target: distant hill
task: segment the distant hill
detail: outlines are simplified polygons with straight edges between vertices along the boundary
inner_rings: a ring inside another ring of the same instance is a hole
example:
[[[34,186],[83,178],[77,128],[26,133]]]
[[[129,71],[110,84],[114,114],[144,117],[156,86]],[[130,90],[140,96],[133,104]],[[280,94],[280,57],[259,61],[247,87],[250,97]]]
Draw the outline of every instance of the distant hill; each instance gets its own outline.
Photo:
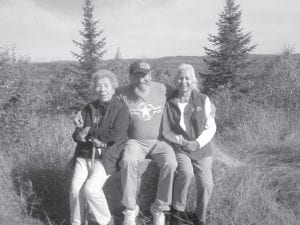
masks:
[[[168,70],[171,74],[175,73],[177,67],[182,63],[187,63],[193,65],[197,73],[198,72],[206,72],[206,66],[203,59],[206,57],[202,56],[167,56],[167,57],[144,59],[151,64],[153,69],[157,69]],[[38,76],[45,75],[49,75],[49,72],[61,72],[66,67],[72,64],[76,64],[76,61],[55,61],[51,62],[43,62],[39,63],[37,62],[33,63],[36,69],[36,75]],[[249,60],[253,61],[249,68],[250,73],[252,72],[256,74],[260,73],[264,69],[265,65],[275,58],[277,55],[267,54],[253,54],[249,56]],[[106,68],[116,60],[110,59],[108,60],[102,60],[99,64],[99,68]],[[137,59],[123,59],[119,61],[128,68],[129,64]],[[295,59],[300,62],[300,54],[294,54]]]

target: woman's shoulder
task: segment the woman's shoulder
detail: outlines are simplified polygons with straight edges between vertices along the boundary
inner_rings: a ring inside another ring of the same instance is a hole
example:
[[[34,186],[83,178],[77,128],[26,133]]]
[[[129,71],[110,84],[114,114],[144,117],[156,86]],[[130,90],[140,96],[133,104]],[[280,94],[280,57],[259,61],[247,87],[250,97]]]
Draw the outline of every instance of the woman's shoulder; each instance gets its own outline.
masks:
[[[205,94],[197,90],[193,90],[192,92],[195,97],[198,98],[205,99],[209,97]]]
[[[113,107],[118,110],[125,109],[129,108],[128,107],[126,103],[120,98],[118,97],[120,96],[114,96],[111,101],[110,105],[112,106],[110,107]]]
[[[191,101],[195,103],[201,104],[205,104],[206,100],[209,99],[207,95],[196,90],[193,90],[192,93]]]
[[[89,102],[85,105],[83,107],[81,111],[85,111],[86,112],[92,110],[97,107],[97,100],[92,100],[94,101]]]
[[[174,101],[174,99],[178,98],[178,90],[176,88],[170,87],[167,93],[167,102]]]

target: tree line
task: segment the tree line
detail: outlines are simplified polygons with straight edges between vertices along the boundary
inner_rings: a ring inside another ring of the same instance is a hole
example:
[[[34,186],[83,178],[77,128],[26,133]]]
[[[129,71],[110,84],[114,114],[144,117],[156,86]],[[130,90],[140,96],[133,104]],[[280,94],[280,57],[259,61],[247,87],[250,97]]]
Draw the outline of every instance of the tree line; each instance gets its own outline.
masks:
[[[242,18],[241,19],[242,12],[239,5],[236,4],[234,0],[225,0],[224,8],[219,17],[219,19],[216,23],[219,32],[215,35],[209,34],[208,39],[213,48],[204,47],[206,57],[204,60],[207,66],[208,72],[199,74],[203,81],[203,91],[208,94],[213,94],[220,88],[224,89],[225,88],[233,91],[237,91],[244,78],[242,75],[251,62],[248,58],[249,53],[257,46],[255,45],[250,45],[251,39],[251,32],[245,33],[241,26]],[[104,29],[98,29],[99,20],[95,20],[93,14],[94,8],[92,0],[85,0],[83,7],[83,11],[82,28],[79,32],[82,38],[81,42],[73,41],[76,46],[80,48],[80,53],[71,52],[79,63],[77,65],[73,65],[73,70],[78,75],[80,75],[81,81],[84,80],[88,81],[90,77],[97,69],[97,64],[101,59],[105,53],[106,37],[104,37]],[[115,58],[119,59],[121,54],[119,48]]]

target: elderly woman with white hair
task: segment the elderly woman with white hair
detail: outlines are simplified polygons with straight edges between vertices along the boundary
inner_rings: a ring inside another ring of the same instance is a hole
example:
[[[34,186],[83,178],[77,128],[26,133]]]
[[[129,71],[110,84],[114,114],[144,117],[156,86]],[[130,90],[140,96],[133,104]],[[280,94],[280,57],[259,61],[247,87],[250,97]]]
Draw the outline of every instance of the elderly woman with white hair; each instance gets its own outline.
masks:
[[[93,215],[98,225],[109,225],[113,224],[113,219],[110,213],[108,205],[103,191],[103,187],[110,174],[116,169],[116,165],[127,139],[127,130],[129,123],[128,107],[121,101],[114,97],[115,89],[119,86],[116,77],[111,71],[105,70],[100,70],[92,75],[90,88],[96,98],[96,100],[88,104],[81,110],[81,114],[77,120],[77,127],[73,134],[73,139],[78,143],[75,152],[75,166],[71,184],[70,195],[71,221],[71,225],[79,225],[84,224],[86,215],[86,203],[88,206],[89,210]],[[92,155],[93,145],[98,148],[93,157]],[[93,169],[91,169],[92,161],[94,158]]]
[[[177,90],[171,95],[166,104],[165,112],[163,120],[163,127],[162,132],[164,139],[171,144],[175,151],[178,164],[178,171],[174,178],[173,197],[172,204],[173,210],[171,220],[171,225],[181,225],[186,224],[189,220],[185,212],[187,199],[188,189],[194,175],[196,179],[197,194],[196,225],[204,225],[206,222],[206,211],[208,202],[210,198],[213,186],[212,172],[213,154],[213,145],[211,141],[216,131],[216,125],[214,119],[215,109],[207,96],[199,92],[198,87],[198,81],[195,75],[194,69],[191,65],[185,64],[181,64],[178,68],[175,82]]]

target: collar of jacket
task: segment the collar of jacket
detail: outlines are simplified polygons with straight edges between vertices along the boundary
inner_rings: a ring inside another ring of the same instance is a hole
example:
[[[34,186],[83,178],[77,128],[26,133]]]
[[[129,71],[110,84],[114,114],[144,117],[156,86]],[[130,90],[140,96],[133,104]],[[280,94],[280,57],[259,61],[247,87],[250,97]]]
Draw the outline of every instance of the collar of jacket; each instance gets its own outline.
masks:
[[[112,100],[105,102],[103,102],[98,99],[96,100],[91,104],[95,104],[94,105],[99,107],[100,106],[104,107],[105,108],[109,105]]]

